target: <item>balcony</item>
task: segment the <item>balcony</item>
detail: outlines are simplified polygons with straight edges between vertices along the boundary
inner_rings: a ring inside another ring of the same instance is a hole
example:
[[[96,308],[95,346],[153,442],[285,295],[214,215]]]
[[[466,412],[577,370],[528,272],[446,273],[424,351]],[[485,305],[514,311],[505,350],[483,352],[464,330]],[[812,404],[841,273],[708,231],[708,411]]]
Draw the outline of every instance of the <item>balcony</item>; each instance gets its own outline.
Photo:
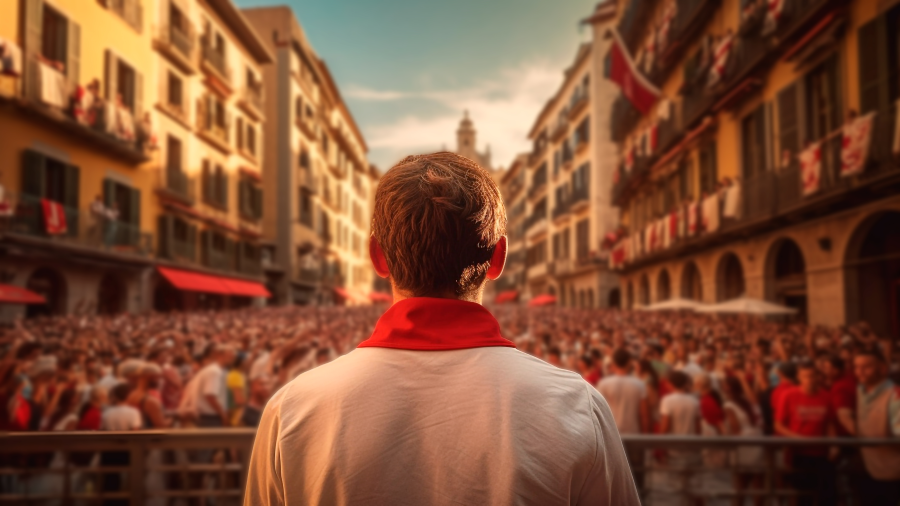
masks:
[[[551,141],[556,142],[567,134],[568,130],[568,122],[563,114],[556,123],[555,123],[550,132],[550,137]]]
[[[227,123],[221,122],[225,118],[217,119],[215,113],[209,113],[207,110],[207,100],[199,99],[197,106],[197,113],[196,134],[202,139],[224,154],[231,154],[232,150],[229,143]]]
[[[6,192],[5,199],[13,210],[13,214],[8,219],[8,233],[51,241],[55,244],[89,248],[96,251],[141,256],[151,255],[152,245],[152,233],[141,231],[139,227],[123,221],[110,219],[104,215],[97,215],[91,212],[89,206],[78,208],[62,206],[66,231],[60,234],[51,234],[47,232],[42,203],[43,198],[23,193]]]
[[[587,106],[589,102],[589,92],[583,90],[579,87],[577,92],[572,97],[572,99],[568,108],[568,118],[573,121]]]
[[[565,199],[557,202],[555,206],[552,211],[552,218],[555,223],[561,218],[567,216],[570,211],[570,200],[568,197]]]
[[[568,204],[572,212],[576,212],[588,206],[589,202],[589,186],[581,186],[583,187],[576,188],[571,192],[568,198]]]
[[[532,178],[532,184],[527,195],[528,199],[533,199],[540,195],[547,188],[547,171],[546,166],[543,166],[536,171]]]
[[[209,44],[208,36],[204,35],[201,39],[201,67],[210,79],[209,84],[215,88],[218,92],[224,95],[230,95],[233,91],[231,83],[231,74],[224,51],[216,49]]]
[[[613,103],[610,119],[610,127],[612,135],[612,141],[618,143],[623,142],[634,129],[641,118],[641,114],[631,103],[625,96],[620,94]]]
[[[875,119],[868,163],[864,173],[851,177],[840,176],[842,137],[837,136],[823,142],[821,149],[821,169],[819,191],[805,197],[802,192],[800,169],[797,164],[777,170],[768,170],[742,181],[741,192],[742,209],[739,217],[722,219],[718,230],[679,240],[670,248],[645,255],[632,263],[629,267],[649,264],[660,260],[690,253],[738,239],[745,239],[755,234],[777,229],[863,205],[869,202],[900,193],[900,165],[892,155],[892,139],[896,110],[879,111]]]
[[[542,261],[527,267],[527,279],[531,281],[547,276],[549,272],[548,268],[548,264],[546,261]]]
[[[252,118],[257,121],[261,121],[264,119],[263,96],[263,89],[261,83],[256,83],[252,86],[248,85],[241,89],[237,105]]]
[[[524,227],[528,237],[533,237],[546,232],[548,227],[546,214],[533,214],[526,218]]]
[[[302,266],[297,269],[297,280],[298,282],[310,285],[316,285],[322,281],[323,275],[321,268],[315,268]]]
[[[196,36],[190,24],[185,28],[174,25],[164,25],[160,25],[157,35],[153,41],[153,47],[166,57],[184,73],[191,75],[196,72],[194,51],[196,44]]]
[[[188,206],[194,205],[196,201],[196,180],[189,176],[179,169],[161,169],[157,171],[157,178],[156,191],[159,195],[170,198]]]
[[[667,77],[673,65],[680,61],[684,52],[702,31],[711,17],[718,9],[721,0],[678,0],[677,11],[670,27],[667,44],[659,50],[657,62],[652,76],[648,76],[654,83],[661,84]]]

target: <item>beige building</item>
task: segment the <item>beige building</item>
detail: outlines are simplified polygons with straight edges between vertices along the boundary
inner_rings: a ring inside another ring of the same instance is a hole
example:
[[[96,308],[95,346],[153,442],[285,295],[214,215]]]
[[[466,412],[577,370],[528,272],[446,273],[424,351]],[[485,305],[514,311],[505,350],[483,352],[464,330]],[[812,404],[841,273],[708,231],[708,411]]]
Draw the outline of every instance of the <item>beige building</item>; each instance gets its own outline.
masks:
[[[661,90],[661,97],[647,114],[641,114],[621,95],[610,117],[622,162],[612,197],[622,210],[623,235],[615,252],[615,262],[621,270],[625,305],[631,307],[681,296],[712,303],[745,295],[793,306],[809,323],[836,325],[866,320],[882,335],[900,336],[900,169],[898,162],[897,101],[900,97],[895,74],[899,8],[895,2],[806,0],[786,3],[783,11],[766,10],[765,3],[746,6],[740,0],[679,0],[657,3],[652,9],[637,0],[624,3],[618,30],[645,76]],[[648,131],[655,132],[649,145],[644,140]]]
[[[0,282],[30,289],[47,299],[45,304],[3,307],[3,318],[44,314],[85,314],[250,304],[252,298],[265,294],[259,269],[261,126],[260,67],[272,60],[251,28],[228,0],[156,0],[152,1],[84,2],[73,0],[0,1],[0,43],[4,57],[0,77],[0,153],[3,159],[0,242],[6,254],[0,262]]]
[[[530,153],[520,153],[507,170],[503,172],[499,183],[507,214],[507,232],[508,246],[507,261],[503,274],[497,281],[494,288],[495,300],[502,302],[510,302],[520,300],[525,290],[526,274],[525,257],[526,253],[525,228],[527,202],[525,189],[529,167]]]
[[[265,151],[272,155],[266,159],[263,182],[266,199],[264,206],[264,239],[274,247],[273,268],[267,272],[279,303],[309,304],[318,303],[362,304],[367,302],[375,279],[368,258],[369,225],[377,173],[367,162],[367,146],[326,65],[316,54],[289,6],[243,10],[275,57],[275,64],[264,69],[266,96],[276,97],[268,104]]]
[[[608,269],[606,252],[601,249],[603,237],[616,227],[616,210],[611,204],[609,195],[615,163],[615,151],[610,139],[608,117],[614,89],[604,76],[602,56],[610,41],[596,34],[592,42],[582,44],[578,49],[573,63],[565,72],[564,82],[539,114],[529,133],[533,148],[524,166],[524,176],[509,176],[511,181],[524,177],[525,217],[523,226],[526,270],[524,287],[525,299],[546,294],[555,295],[560,306],[585,308],[604,307],[617,304],[617,276]],[[592,19],[597,31],[613,18],[615,6],[601,7]]]

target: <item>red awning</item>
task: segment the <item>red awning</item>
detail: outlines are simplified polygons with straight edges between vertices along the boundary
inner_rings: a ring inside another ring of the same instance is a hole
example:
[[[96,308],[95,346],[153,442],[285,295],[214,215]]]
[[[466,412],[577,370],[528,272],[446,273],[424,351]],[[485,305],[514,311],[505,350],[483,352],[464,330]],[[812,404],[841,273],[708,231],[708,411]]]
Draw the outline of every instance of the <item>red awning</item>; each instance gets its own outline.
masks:
[[[540,295],[533,298],[529,301],[528,305],[533,307],[538,306],[545,306],[555,304],[557,300],[556,296],[551,295],[543,294],[545,295]]]
[[[206,293],[255,297],[269,297],[270,293],[261,283],[211,275],[164,267],[156,267],[161,275],[180,290]]]
[[[19,304],[45,304],[46,302],[44,297],[36,293],[21,287],[12,285],[0,284],[0,303]]]
[[[508,290],[503,292],[499,293],[495,299],[495,303],[500,303],[513,302],[518,299],[519,294],[517,290]]]
[[[270,298],[271,294],[261,283],[241,280],[230,278],[222,278],[222,282],[229,288],[231,294],[241,296]]]
[[[353,299],[353,296],[345,289],[341,287],[334,287],[334,292],[341,297],[348,300]]]

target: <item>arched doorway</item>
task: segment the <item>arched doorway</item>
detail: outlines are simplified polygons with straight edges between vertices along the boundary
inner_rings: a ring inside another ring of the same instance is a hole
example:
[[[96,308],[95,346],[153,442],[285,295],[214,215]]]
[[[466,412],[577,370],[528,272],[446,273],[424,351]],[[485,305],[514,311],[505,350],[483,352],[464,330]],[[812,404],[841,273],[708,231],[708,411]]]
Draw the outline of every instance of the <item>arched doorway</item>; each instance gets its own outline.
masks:
[[[587,292],[587,308],[593,308],[594,306],[594,294],[593,289],[588,289]]]
[[[124,311],[127,298],[127,289],[119,276],[109,273],[102,278],[98,287],[97,298],[97,312],[101,315],[111,315],[120,313]]]
[[[862,223],[853,234],[847,252],[845,262],[845,300],[848,324],[863,321],[868,322],[877,336],[900,338],[900,233],[900,212],[890,211],[873,216]]]
[[[621,308],[621,290],[618,288],[614,288],[609,292],[608,297],[608,301],[607,303],[609,308]]]
[[[639,294],[639,304],[643,306],[649,305],[650,297],[650,291],[649,282],[648,278],[646,274],[642,274],[640,281]]]
[[[576,294],[574,286],[570,284],[569,289],[569,307],[575,308],[577,305]]]
[[[745,292],[745,287],[743,269],[739,258],[734,253],[728,252],[720,259],[717,271],[717,298],[718,302],[734,299],[742,296]]]
[[[686,264],[682,272],[681,285],[681,297],[687,299],[698,301],[702,301],[702,278],[700,272],[695,263],[692,261]]]
[[[626,305],[627,309],[633,309],[634,305],[634,295],[633,282],[629,281],[626,288]]]
[[[67,287],[64,278],[58,271],[48,268],[40,268],[33,272],[28,279],[26,283],[26,288],[44,297],[47,302],[41,305],[28,305],[26,308],[26,318],[31,318],[41,316],[48,316],[65,314],[66,308]]]
[[[585,290],[580,290],[579,293],[579,297],[578,306],[581,310],[585,308],[586,300]]]
[[[568,298],[567,297],[567,291],[564,284],[560,284],[560,306],[562,307],[566,307],[567,305]]]
[[[660,273],[657,280],[657,301],[664,301],[668,300],[671,296],[670,281],[670,277],[668,271],[664,268]]]
[[[556,289],[555,287],[551,285],[548,290],[549,295],[554,296],[556,296]]]
[[[767,257],[766,266],[766,299],[797,309],[799,318],[805,322],[807,317],[807,290],[805,260],[802,252],[797,244],[791,239],[781,239],[772,246]]]

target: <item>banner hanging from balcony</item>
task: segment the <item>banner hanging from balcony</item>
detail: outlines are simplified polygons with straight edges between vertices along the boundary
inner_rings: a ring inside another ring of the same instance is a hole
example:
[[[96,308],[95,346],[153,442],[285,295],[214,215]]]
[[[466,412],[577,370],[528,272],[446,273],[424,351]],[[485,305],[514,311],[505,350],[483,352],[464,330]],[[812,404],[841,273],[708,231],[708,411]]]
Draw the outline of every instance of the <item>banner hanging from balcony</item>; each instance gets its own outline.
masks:
[[[622,93],[632,104],[635,108],[643,114],[649,113],[653,105],[661,94],[660,90],[646,79],[637,67],[628,51],[627,47],[616,30],[610,30],[613,40],[610,56],[610,62],[609,79],[620,86]]]
[[[730,30],[719,39],[715,45],[713,60],[709,73],[707,84],[709,88],[713,88],[724,80],[726,68],[734,42],[734,38],[733,34]]]
[[[864,116],[856,118],[846,124],[843,128],[841,159],[841,177],[847,177],[854,176],[862,173],[868,159],[869,150],[875,113],[872,112]]]
[[[41,204],[43,212],[45,231],[48,235],[59,235],[67,233],[67,226],[66,217],[63,206],[56,202],[46,199],[41,199]]]
[[[803,196],[807,196],[815,193],[819,190],[821,169],[821,144],[817,142],[810,145],[799,154],[802,191]]]
[[[776,31],[784,9],[784,5],[787,0],[767,0],[766,5],[766,14],[761,35],[766,36],[770,35]]]

